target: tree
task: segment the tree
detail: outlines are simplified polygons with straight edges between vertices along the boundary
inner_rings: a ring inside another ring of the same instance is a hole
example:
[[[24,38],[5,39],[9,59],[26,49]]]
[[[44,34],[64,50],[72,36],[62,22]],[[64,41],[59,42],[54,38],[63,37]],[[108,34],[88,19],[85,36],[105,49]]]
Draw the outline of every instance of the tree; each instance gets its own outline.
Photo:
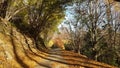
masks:
[[[56,0],[50,0],[52,1],[45,0],[41,0],[39,1],[33,2],[35,3],[30,6],[29,5],[27,11],[28,9],[28,18],[29,22],[28,20],[29,27],[29,31],[28,31],[32,37],[33,37],[36,42],[36,47],[38,48],[39,45],[37,41],[40,40],[42,41],[44,39],[40,38],[39,34],[43,31],[47,29],[46,27],[51,28],[56,26],[53,26],[58,24],[56,23],[60,23],[60,18],[61,20],[64,16],[63,12],[63,8],[62,8],[64,4],[68,3],[70,1],[64,0],[66,1]],[[43,41],[42,44],[43,45],[44,45]]]
[[[50,29],[48,28],[52,28],[52,29],[56,28],[56,25],[58,25],[64,17],[64,6],[71,1],[67,0],[63,0],[65,1],[57,0],[50,0],[52,1],[46,0],[31,0],[33,1],[29,0],[24,1],[18,0],[19,1],[14,0],[8,1],[10,0],[2,0],[4,1],[0,4],[5,6],[1,6],[1,8],[6,8],[5,9],[4,12],[1,17],[2,21],[3,20],[9,21],[19,28],[21,32],[26,34],[27,35],[28,35],[33,38],[33,39],[35,42],[35,44],[37,48],[42,48],[37,46],[41,45],[38,43],[42,43],[40,44],[44,45],[44,41],[40,36],[40,35],[43,31],[44,34],[45,31],[49,31]],[[1,14],[3,11],[4,10],[0,9]],[[10,23],[5,23],[8,24]],[[7,4],[8,2],[8,6]],[[4,5],[5,4],[7,5]]]
[[[103,0],[98,1],[94,0],[90,1],[78,2],[76,3],[72,6],[68,7],[68,10],[74,10],[69,12],[69,17],[65,17],[68,19],[65,21],[68,25],[69,23],[68,29],[68,33],[69,33],[71,38],[72,44],[75,47],[72,49],[76,49],[77,47],[77,51],[79,54],[79,50],[82,54],[84,54],[90,58],[93,59],[115,65],[119,65],[116,61],[117,57],[119,57],[116,53],[116,52],[119,53],[118,46],[118,45],[114,43],[117,42],[115,39],[119,33],[118,29],[119,27],[118,20],[119,17],[117,16],[120,13],[111,9],[114,9],[115,7],[113,5],[114,2],[111,2],[108,0],[108,2],[106,2]],[[112,56],[108,58],[105,57],[108,56]],[[72,17],[74,18],[70,18],[70,16]],[[109,60],[110,59],[112,60]]]
[[[61,23],[61,21],[64,17],[64,6],[67,6],[65,5],[71,1],[67,0],[63,0],[65,1],[57,0],[50,0],[52,1],[46,0],[22,0],[24,1],[20,0],[4,0],[0,1],[0,23],[2,23],[6,25],[8,26],[12,25],[12,27],[14,26],[24,35],[26,35],[33,39],[33,40],[35,43],[37,48],[43,48],[41,47],[46,45],[44,43],[45,41],[41,35],[48,35],[54,31],[56,30],[57,25]],[[48,36],[44,36],[44,38],[46,37]],[[9,26],[8,29],[10,29]],[[40,47],[38,46],[41,45]],[[2,24],[1,26],[3,26]],[[2,22],[1,21],[2,19]]]
[[[3,3],[1,0],[0,5],[0,14],[1,12],[0,17],[3,17],[3,19],[6,15],[7,8],[8,6],[9,0],[3,0]]]

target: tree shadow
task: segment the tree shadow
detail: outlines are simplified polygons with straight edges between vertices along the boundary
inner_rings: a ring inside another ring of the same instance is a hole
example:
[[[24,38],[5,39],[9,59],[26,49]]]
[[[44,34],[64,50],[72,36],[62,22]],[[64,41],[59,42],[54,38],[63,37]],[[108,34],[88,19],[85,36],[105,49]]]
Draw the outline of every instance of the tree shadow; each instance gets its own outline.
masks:
[[[12,45],[13,45],[13,52],[15,56],[16,61],[20,64],[20,66],[27,68],[29,68],[29,66],[25,63],[24,63],[22,59],[20,59],[16,51],[17,51],[15,42],[13,38],[14,37],[13,33],[13,29],[11,25],[11,34],[10,32],[11,36],[10,37]]]
[[[15,37],[13,33],[13,29],[11,25],[11,34],[10,32],[11,37],[10,35],[11,42],[13,46],[13,52],[15,56],[15,61],[16,59],[17,63],[19,63],[21,67],[28,68],[29,68],[29,65],[28,65],[24,62],[23,61],[19,56],[16,51],[17,51],[16,45],[14,40],[14,36]],[[29,58],[31,60],[35,62],[41,66],[44,67],[50,68],[50,67],[44,64],[40,63],[32,58],[26,53],[29,51],[26,51],[22,43],[20,42],[24,51],[25,56]],[[31,52],[31,49],[28,43],[28,47]],[[19,41],[18,40],[18,42],[19,42]]]
[[[49,66],[44,64],[37,61],[38,60],[32,59],[35,57],[31,58],[29,55],[30,53],[28,52],[31,51],[32,53],[32,50],[29,43],[28,42],[26,37],[24,36],[25,41],[28,47],[28,50],[25,49],[23,44],[21,43],[23,42],[20,42],[24,51],[26,57],[27,57],[31,60],[35,62],[39,65],[43,67],[52,68]],[[33,53],[33,55],[34,55],[34,54]],[[29,54],[28,54],[28,53],[29,53]]]

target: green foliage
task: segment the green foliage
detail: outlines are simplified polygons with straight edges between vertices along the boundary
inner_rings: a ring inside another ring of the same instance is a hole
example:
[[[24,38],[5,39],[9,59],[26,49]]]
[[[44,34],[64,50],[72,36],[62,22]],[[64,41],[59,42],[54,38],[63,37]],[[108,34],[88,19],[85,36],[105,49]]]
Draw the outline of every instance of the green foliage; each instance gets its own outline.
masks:
[[[16,2],[12,2],[15,0],[12,0],[9,5],[11,6],[9,7],[15,8],[14,10],[18,9],[21,7],[19,6],[24,6],[25,8],[20,12],[14,15],[10,20],[13,24],[14,23],[17,28],[20,29],[21,32],[26,34],[27,35],[31,37],[35,40],[36,44],[36,46],[40,45],[38,41],[41,40],[43,43],[42,45],[44,46],[44,41],[41,37],[42,33],[43,35],[47,35],[45,37],[48,35],[56,30],[58,25],[59,25],[64,18],[64,5],[65,5],[71,1],[67,0],[29,0],[23,1],[19,0],[18,3],[20,4],[15,4],[18,2],[14,1]],[[12,11],[11,9],[10,11]]]
[[[33,27],[30,29],[36,29],[38,33],[43,32],[41,31],[48,29],[46,27],[50,28],[53,27],[57,27],[54,25],[58,25],[56,24],[61,22],[60,21],[64,16],[62,8],[62,6],[64,3],[68,3],[64,1],[54,0],[49,1],[47,0],[43,0],[39,2],[38,0],[36,3],[29,7],[28,11],[29,15],[28,17],[30,22],[29,22],[31,27]]]
[[[22,25],[24,26],[29,25],[31,31],[33,29],[39,30],[37,32],[39,33],[43,31],[43,32],[45,31],[49,31],[49,27],[50,28],[54,30],[56,29],[56,27],[61,21],[64,17],[63,9],[63,5],[66,3],[68,3],[68,1],[50,0],[52,1],[46,0],[31,0],[33,1],[26,0],[24,3],[20,1],[17,2],[25,5],[24,6],[28,7],[27,8],[23,10],[13,17],[12,22],[13,20],[15,24],[15,20],[18,20],[19,17],[19,21],[16,21],[16,23],[19,22],[21,26]],[[15,6],[17,9],[18,4],[16,4],[16,1],[12,3],[12,0],[10,6],[13,7]],[[21,23],[20,21],[21,18]],[[19,5],[20,7],[20,4]]]

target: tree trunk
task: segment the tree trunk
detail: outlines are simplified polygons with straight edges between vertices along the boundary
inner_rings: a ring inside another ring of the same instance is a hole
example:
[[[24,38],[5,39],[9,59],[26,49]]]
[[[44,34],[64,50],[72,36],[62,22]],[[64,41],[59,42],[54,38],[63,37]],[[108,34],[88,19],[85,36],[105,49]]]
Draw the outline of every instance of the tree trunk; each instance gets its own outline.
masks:
[[[5,18],[8,5],[9,1],[10,0],[5,0],[1,3],[0,4],[0,17]]]

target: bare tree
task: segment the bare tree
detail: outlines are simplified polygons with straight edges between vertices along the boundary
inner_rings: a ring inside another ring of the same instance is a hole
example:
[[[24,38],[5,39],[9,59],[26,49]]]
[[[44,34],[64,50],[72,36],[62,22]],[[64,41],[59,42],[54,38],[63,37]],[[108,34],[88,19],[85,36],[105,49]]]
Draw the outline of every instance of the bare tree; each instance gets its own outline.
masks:
[[[119,49],[118,51],[119,45],[117,42],[118,37],[119,33],[119,26],[120,28],[119,21],[119,12],[118,12],[114,10],[116,8],[114,7],[115,1],[111,2],[108,0],[107,2],[103,0],[98,0],[100,1],[94,0],[90,1],[88,0],[81,3],[77,2],[72,6],[68,7],[68,10],[72,10],[68,12],[71,14],[67,15],[70,17],[66,17],[66,21],[65,22],[69,25],[68,28],[68,32],[70,35],[72,43],[73,49],[78,48],[77,52],[78,51],[79,51],[83,54],[85,54],[90,58],[100,61],[106,62],[106,63],[112,64],[111,61],[114,61],[118,57],[117,54],[119,54]],[[105,59],[105,56],[112,55],[114,52],[114,55],[110,57]],[[113,59],[110,58],[114,57],[114,59]],[[111,59],[112,60],[109,60],[107,59]],[[109,61],[107,63],[107,60]],[[85,43],[80,43],[83,42]],[[80,45],[80,49],[79,47]],[[74,18],[71,18],[72,17]]]

